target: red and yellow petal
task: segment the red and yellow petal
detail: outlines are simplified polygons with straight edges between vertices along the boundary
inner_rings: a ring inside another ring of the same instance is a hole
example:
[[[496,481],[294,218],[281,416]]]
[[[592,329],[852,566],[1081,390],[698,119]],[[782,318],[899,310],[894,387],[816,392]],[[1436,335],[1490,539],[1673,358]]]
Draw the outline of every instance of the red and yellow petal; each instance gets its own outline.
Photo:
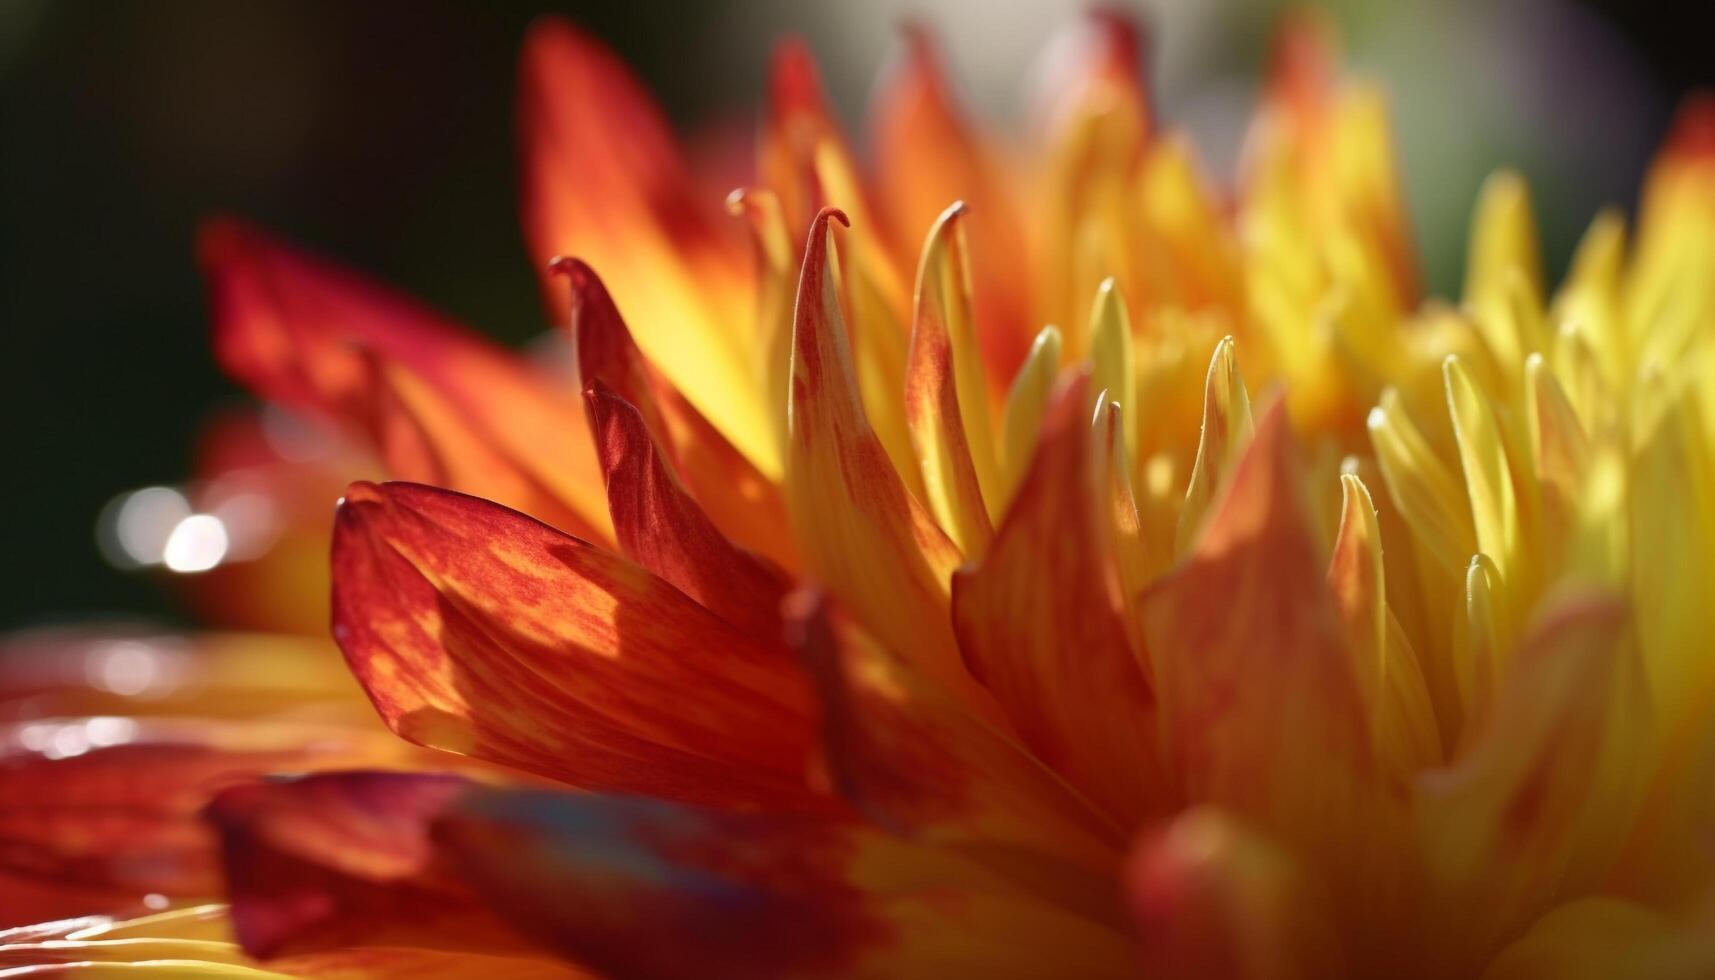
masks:
[[[806,767],[814,722],[809,693],[800,675],[778,646],[748,637],[656,576],[623,559],[492,503],[446,491],[406,484],[356,484],[349,490],[337,519],[334,548],[334,634],[353,669],[390,728],[412,741],[496,761],[584,787],[641,793],[721,805],[820,806],[807,789]]]

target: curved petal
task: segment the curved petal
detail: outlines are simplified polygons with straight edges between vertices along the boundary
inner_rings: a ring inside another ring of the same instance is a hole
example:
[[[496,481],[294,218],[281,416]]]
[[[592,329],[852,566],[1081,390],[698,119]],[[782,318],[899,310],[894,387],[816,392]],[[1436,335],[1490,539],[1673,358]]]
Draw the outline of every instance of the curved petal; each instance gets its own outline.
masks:
[[[805,780],[814,714],[803,679],[779,647],[748,638],[668,584],[627,561],[495,504],[447,491],[407,484],[354,484],[337,516],[334,549],[334,635],[387,725],[409,740],[497,761],[581,786],[732,805],[817,806]]]
[[[725,538],[669,469],[637,408],[597,379],[586,384],[585,399],[606,475],[610,507],[620,547],[635,560],[764,646],[781,636],[780,604],[789,586],[784,574]]]
[[[1157,754],[1155,700],[1128,637],[1116,569],[1105,560],[1108,538],[1103,523],[1108,488],[1095,486],[1098,469],[1093,455],[1088,376],[1078,376],[1055,394],[1032,465],[985,558],[955,574],[952,613],[963,656],[973,675],[992,692],[1027,746],[1124,826],[1169,804]]]

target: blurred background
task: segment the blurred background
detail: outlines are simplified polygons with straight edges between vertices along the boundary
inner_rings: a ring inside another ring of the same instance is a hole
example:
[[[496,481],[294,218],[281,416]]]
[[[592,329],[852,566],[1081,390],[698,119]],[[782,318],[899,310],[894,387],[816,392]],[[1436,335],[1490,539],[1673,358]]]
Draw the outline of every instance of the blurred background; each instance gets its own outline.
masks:
[[[568,14],[604,38],[637,68],[681,127],[749,123],[772,39],[791,30],[811,40],[847,124],[858,124],[870,83],[908,17],[938,30],[969,107],[998,123],[1022,102],[1021,78],[1043,40],[1085,4],[927,0],[857,3],[768,0],[591,2],[208,0],[0,0],[0,424],[5,454],[0,465],[0,628],[88,620],[121,611],[171,622],[186,615],[157,576],[118,569],[96,544],[96,517],[116,493],[185,477],[202,424],[222,405],[244,400],[214,369],[191,248],[197,221],[214,212],[236,212],[392,284],[510,344],[526,341],[545,326],[514,218],[512,90],[516,47],[529,20],[545,11]],[[1674,105],[1689,89],[1715,83],[1715,67],[1697,5],[1586,0],[1433,0],[1417,3],[1329,3],[1355,67],[1389,85],[1416,230],[1434,291],[1456,293],[1469,208],[1483,175],[1500,164],[1522,170],[1534,188],[1551,272],[1557,275],[1583,226],[1602,204],[1632,206],[1639,177]],[[1279,4],[1257,0],[1156,0],[1128,4],[1153,33],[1152,83],[1164,118],[1192,131],[1217,175],[1228,177]]]

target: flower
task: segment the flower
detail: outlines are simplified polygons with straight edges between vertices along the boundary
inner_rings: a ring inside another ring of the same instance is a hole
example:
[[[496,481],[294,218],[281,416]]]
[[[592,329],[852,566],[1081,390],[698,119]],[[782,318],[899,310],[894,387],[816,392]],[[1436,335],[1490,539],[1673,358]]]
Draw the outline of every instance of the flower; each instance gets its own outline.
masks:
[[[337,511],[332,540],[332,638],[385,726],[425,752],[379,745],[334,683],[260,674],[250,646],[187,656],[201,685],[156,726],[137,690],[108,691],[96,717],[70,722],[91,694],[66,681],[11,732],[5,800],[0,870],[100,911],[143,889],[166,911],[140,919],[57,922],[1,936],[0,966],[112,959],[248,976],[256,961],[286,974],[837,976],[1701,976],[1715,969],[1708,754],[1715,748],[1715,666],[1703,653],[1715,527],[1709,324],[1715,315],[1715,103],[1688,102],[1648,179],[1632,243],[1617,212],[1598,215],[1558,289],[1545,284],[1525,183],[1502,173],[1481,192],[1461,304],[1422,299],[1381,95],[1336,75],[1329,30],[1313,18],[1288,22],[1231,197],[1151,115],[1133,29],[1096,14],[1054,46],[1029,152],[1005,152],[960,116],[928,36],[915,30],[877,92],[866,171],[829,115],[809,53],[789,42],[775,56],[753,180],[719,211],[639,85],[607,50],[556,20],[532,29],[521,75],[525,228],[555,320],[569,323],[578,384],[234,221],[212,223],[202,241],[222,364],[261,395],[359,441],[396,482],[354,482]],[[234,723],[233,695],[289,706],[295,681],[305,717]]]

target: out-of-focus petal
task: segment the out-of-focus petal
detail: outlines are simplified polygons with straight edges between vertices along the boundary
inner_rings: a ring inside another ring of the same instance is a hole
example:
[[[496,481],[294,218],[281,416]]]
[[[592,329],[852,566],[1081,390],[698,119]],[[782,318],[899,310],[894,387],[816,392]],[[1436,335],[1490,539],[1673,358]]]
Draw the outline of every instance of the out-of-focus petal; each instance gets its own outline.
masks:
[[[427,829],[432,819],[475,785],[462,778],[443,774],[337,772],[282,782],[244,784],[225,789],[208,804],[207,816],[217,834],[235,936],[246,951],[263,958],[314,950],[362,945],[418,945],[491,951],[518,947],[520,940],[502,921],[486,913],[467,890],[435,863]]]
[[[794,329],[786,481],[787,505],[808,570],[892,648],[900,651],[930,678],[964,696],[974,687],[959,659],[947,618],[949,577],[962,556],[925,509],[906,489],[869,424],[856,388],[850,350],[831,260],[831,219],[845,220],[841,212],[829,210],[819,215],[810,233],[800,283]]]
[[[794,559],[793,545],[786,533],[785,509],[777,483],[761,474],[683,395],[644,358],[607,290],[593,270],[577,259],[556,260],[554,268],[566,277],[572,292],[571,324],[580,380],[586,387],[595,380],[605,384],[639,411],[648,431],[696,499],[716,525],[735,540],[790,567]],[[600,432],[594,433],[600,456]],[[783,412],[783,401],[773,411]]]
[[[780,603],[789,586],[783,573],[729,541],[714,525],[668,467],[637,408],[597,379],[586,384],[585,399],[606,475],[611,512],[619,545],[626,554],[749,636],[765,643],[781,635]]]
[[[1107,487],[1094,485],[1098,470],[1092,455],[1088,378],[1084,375],[1064,385],[1055,395],[1034,460],[987,556],[954,575],[952,613],[963,656],[973,675],[992,691],[1026,745],[1123,825],[1166,806],[1157,745],[1155,702],[1123,623],[1126,607],[1113,566],[1104,560],[1108,544],[1101,507],[1108,505]]]
[[[1608,802],[1624,802],[1623,786],[1602,786],[1617,766],[1633,770],[1633,760],[1615,757],[1609,750],[1623,696],[1633,689],[1623,680],[1626,610],[1616,599],[1587,594],[1569,596],[1544,614],[1516,653],[1513,670],[1468,749],[1446,769],[1424,774],[1418,781],[1418,812],[1427,869],[1446,901],[1444,912],[1476,949],[1521,927],[1561,891],[1590,881],[1591,868],[1577,862],[1596,856],[1579,850],[1603,837],[1591,823],[1606,813]],[[1599,790],[1613,794],[1609,801],[1598,803]]]
[[[953,851],[904,842],[856,823],[772,814],[721,813],[640,800],[544,793],[498,793],[473,796],[439,823],[435,834],[442,850],[509,920],[599,972],[625,976],[803,977],[1127,975],[1129,946],[1120,931],[1044,901]]]
[[[581,786],[724,804],[815,806],[804,779],[814,720],[805,683],[780,646],[748,637],[644,569],[498,505],[455,493],[407,484],[356,484],[338,513],[334,547],[334,635],[388,726],[412,741],[512,765]]]
[[[789,614],[794,648],[816,680],[823,705],[824,752],[836,788],[862,813],[878,824],[932,843],[960,844],[971,850],[1019,847],[1056,855],[1102,873],[1112,866],[1121,832],[1016,741],[972,715],[839,613],[812,590],[793,595]]]
[[[526,39],[519,80],[519,110],[523,160],[523,223],[555,320],[563,322],[568,309],[564,292],[550,277],[549,262],[557,256],[577,256],[601,270],[650,359],[707,418],[766,474],[778,474],[779,460],[748,353],[752,319],[749,272],[743,240],[720,213],[721,200],[698,195],[665,118],[644,88],[613,52],[562,19],[537,20]]]
[[[1027,254],[1019,218],[1006,186],[1000,158],[965,121],[945,76],[935,42],[926,28],[913,24],[902,31],[900,49],[878,83],[870,108],[869,125],[881,198],[904,244],[931,225],[952,201],[969,203],[971,277],[978,286],[972,298],[976,338],[992,377],[1011,376],[1026,355],[1031,338],[1033,302]]]
[[[33,921],[59,914],[139,910],[145,895],[205,899],[220,893],[212,841],[196,816],[212,792],[274,772],[297,772],[362,765],[420,768],[422,755],[380,729],[294,723],[146,720],[101,716],[88,718],[43,719],[8,726],[0,735],[0,875],[34,879],[51,887],[35,896],[0,891],[0,924]]]
[[[1134,850],[1125,870],[1125,884],[1139,933],[1144,976],[1190,980],[1289,980],[1342,975],[1341,953],[1325,895],[1290,853],[1222,812],[1211,808],[1193,808],[1147,834]]]
[[[149,976],[303,977],[318,980],[402,980],[458,980],[477,975],[494,980],[570,980],[588,975],[556,959],[415,947],[369,945],[285,956],[262,963],[247,955],[234,939],[227,906],[210,904],[124,919],[99,916],[44,925],[41,929],[0,931],[0,976],[68,976],[82,978]]]
[[[1638,980],[1693,980],[1715,974],[1715,933],[1709,929],[1708,910],[1703,911],[1703,921],[1678,921],[1644,905],[1614,897],[1600,896],[1581,899],[1557,906],[1537,920],[1524,936],[1502,950],[1482,974],[1484,980],[1602,980],[1621,976]]]
[[[545,514],[578,533],[607,538],[607,520],[594,453],[581,424],[576,395],[480,338],[397,295],[286,246],[234,220],[219,220],[204,227],[199,249],[213,309],[215,352],[225,370],[266,398],[365,433],[373,416],[369,357],[400,364],[432,391],[506,466],[505,480],[460,488],[503,498],[523,482],[548,492],[548,500],[508,500],[520,506],[545,506]],[[435,430],[424,425],[423,436],[433,438]],[[470,473],[475,478],[492,472],[487,468]]]
[[[928,235],[919,269],[915,312],[904,390],[906,417],[921,469],[929,507],[956,544],[969,555],[982,552],[992,534],[991,514],[999,511],[985,502],[1001,492],[990,425],[987,386],[975,342],[965,239],[959,222],[966,210],[961,203],[947,208]]]

